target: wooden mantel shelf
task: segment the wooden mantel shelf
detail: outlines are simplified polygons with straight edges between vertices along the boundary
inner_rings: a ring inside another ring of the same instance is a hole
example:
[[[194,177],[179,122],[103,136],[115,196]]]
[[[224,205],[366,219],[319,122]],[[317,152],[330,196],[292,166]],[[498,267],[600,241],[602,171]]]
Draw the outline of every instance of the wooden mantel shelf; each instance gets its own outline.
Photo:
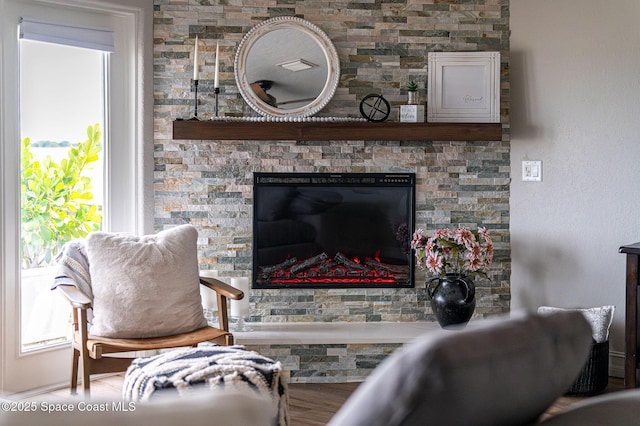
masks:
[[[180,140],[293,140],[302,141],[335,140],[402,141],[500,141],[502,137],[502,127],[500,123],[416,123],[348,121],[342,122],[272,122],[176,120],[173,124],[173,139]]]

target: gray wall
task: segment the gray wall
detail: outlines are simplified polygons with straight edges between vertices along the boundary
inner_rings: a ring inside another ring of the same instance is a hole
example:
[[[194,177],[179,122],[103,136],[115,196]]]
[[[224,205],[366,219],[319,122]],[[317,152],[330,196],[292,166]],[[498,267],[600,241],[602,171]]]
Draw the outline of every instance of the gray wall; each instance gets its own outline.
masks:
[[[623,351],[625,259],[618,251],[619,246],[640,240],[640,118],[640,26],[636,23],[640,12],[640,3],[636,0],[511,0],[512,130],[511,167],[512,309],[534,309],[543,304],[567,307],[588,307],[612,304],[617,306],[610,349],[614,352]],[[522,182],[521,177],[521,160],[543,160],[543,182]]]

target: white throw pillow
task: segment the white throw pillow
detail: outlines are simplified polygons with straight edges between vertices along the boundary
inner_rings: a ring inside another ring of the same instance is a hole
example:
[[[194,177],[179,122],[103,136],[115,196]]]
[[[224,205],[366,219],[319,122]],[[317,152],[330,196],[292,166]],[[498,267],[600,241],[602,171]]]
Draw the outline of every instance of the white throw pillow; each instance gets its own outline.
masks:
[[[612,322],[615,309],[615,305],[606,305],[601,307],[581,308],[577,308],[573,309],[569,308],[562,308],[546,306],[540,306],[538,309],[538,313],[544,314],[559,311],[574,311],[581,312],[592,327],[593,333],[593,339],[598,343],[603,343],[609,340],[609,332]]]
[[[167,336],[192,331],[207,325],[202,308],[199,287],[199,275],[197,255],[197,229],[190,225],[182,225],[155,234],[141,237],[120,233],[93,232],[86,239],[86,248],[92,281],[94,318],[90,334],[98,336],[116,338],[146,338]]]

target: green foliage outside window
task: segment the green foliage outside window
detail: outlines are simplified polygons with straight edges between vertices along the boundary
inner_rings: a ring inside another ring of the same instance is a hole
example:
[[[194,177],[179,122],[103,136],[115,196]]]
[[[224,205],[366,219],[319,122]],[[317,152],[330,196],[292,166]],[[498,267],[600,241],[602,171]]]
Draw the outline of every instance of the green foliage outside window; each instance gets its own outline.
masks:
[[[98,154],[102,148],[100,144],[102,137],[99,123],[87,128],[87,140],[69,149],[67,157],[57,163],[48,155],[43,161],[34,158],[29,137],[22,140],[21,177],[21,218],[22,222],[21,235],[22,267],[25,269],[49,265],[65,243],[71,240],[84,237],[89,233],[100,229],[102,218],[102,207],[91,202],[93,198],[91,178],[86,175],[89,165],[98,160]]]

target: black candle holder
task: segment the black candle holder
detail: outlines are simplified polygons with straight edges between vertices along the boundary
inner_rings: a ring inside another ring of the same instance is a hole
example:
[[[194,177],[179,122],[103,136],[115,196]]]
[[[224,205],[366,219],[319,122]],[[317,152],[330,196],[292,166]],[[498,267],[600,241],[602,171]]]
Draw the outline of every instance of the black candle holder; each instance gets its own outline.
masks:
[[[220,91],[219,87],[215,87],[214,89],[215,103],[215,116],[218,117],[219,113],[218,103],[218,99]]]
[[[194,93],[195,91],[194,98],[194,119],[197,119],[198,115],[198,86],[199,80],[194,80]]]

